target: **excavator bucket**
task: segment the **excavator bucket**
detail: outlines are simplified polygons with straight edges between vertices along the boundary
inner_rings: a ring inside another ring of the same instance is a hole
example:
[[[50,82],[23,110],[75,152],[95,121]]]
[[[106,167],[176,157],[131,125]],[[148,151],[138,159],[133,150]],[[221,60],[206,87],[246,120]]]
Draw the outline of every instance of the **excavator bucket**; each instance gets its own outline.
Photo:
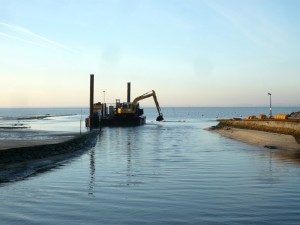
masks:
[[[156,121],[160,121],[164,120],[163,116],[161,115],[159,115],[156,120]]]

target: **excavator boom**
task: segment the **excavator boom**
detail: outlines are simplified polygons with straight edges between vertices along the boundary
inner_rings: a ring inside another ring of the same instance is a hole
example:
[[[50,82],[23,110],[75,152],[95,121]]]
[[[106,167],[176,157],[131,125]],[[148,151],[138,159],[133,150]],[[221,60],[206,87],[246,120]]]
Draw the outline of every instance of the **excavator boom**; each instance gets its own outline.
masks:
[[[139,101],[147,98],[153,96],[154,101],[159,115],[156,120],[159,121],[160,121],[164,120],[163,115],[161,112],[161,110],[157,99],[156,94],[154,90],[151,91],[146,93],[134,99],[134,102],[133,100],[131,107],[131,109],[133,112],[136,107]]]

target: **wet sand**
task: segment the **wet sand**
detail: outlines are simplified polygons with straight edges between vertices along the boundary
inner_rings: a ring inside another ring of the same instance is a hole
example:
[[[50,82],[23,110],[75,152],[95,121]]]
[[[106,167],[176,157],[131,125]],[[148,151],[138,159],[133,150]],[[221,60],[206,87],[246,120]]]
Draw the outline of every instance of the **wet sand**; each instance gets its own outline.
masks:
[[[210,130],[218,133],[226,137],[230,138],[247,143],[257,145],[263,147],[272,149],[293,150],[300,150],[300,145],[296,140],[294,136],[290,135],[281,134],[261,131],[245,129],[242,129],[230,127],[213,127],[206,130]]]

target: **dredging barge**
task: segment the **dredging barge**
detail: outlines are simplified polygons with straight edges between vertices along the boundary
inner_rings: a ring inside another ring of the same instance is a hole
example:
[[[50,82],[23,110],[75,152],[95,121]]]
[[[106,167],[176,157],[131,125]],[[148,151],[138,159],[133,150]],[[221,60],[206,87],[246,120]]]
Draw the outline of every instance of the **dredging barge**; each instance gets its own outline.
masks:
[[[127,85],[127,102],[121,103],[120,99],[116,99],[115,105],[109,105],[109,106],[105,103],[97,102],[99,103],[94,103],[90,109],[90,116],[86,120],[86,126],[90,128],[109,127],[114,127],[118,126],[122,127],[129,126],[138,126],[142,125],[146,123],[146,116],[143,115],[144,111],[139,105],[139,101],[151,97],[153,97],[158,113],[157,121],[162,121],[164,120],[162,112],[157,99],[155,91],[153,90],[135,98],[131,103],[130,98],[130,82]],[[91,83],[91,90],[92,88],[93,85]]]

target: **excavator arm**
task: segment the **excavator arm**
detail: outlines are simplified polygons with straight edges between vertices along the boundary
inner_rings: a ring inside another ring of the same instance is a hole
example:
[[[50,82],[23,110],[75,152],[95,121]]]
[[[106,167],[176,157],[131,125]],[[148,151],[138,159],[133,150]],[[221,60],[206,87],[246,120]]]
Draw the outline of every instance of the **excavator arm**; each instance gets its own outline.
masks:
[[[134,101],[133,101],[131,106],[131,110],[134,111],[139,101],[150,97],[153,96],[154,101],[156,105],[157,110],[159,115],[156,120],[159,121],[160,121],[164,120],[163,115],[161,112],[161,110],[157,99],[156,94],[154,90],[151,91],[146,93],[134,99]]]

